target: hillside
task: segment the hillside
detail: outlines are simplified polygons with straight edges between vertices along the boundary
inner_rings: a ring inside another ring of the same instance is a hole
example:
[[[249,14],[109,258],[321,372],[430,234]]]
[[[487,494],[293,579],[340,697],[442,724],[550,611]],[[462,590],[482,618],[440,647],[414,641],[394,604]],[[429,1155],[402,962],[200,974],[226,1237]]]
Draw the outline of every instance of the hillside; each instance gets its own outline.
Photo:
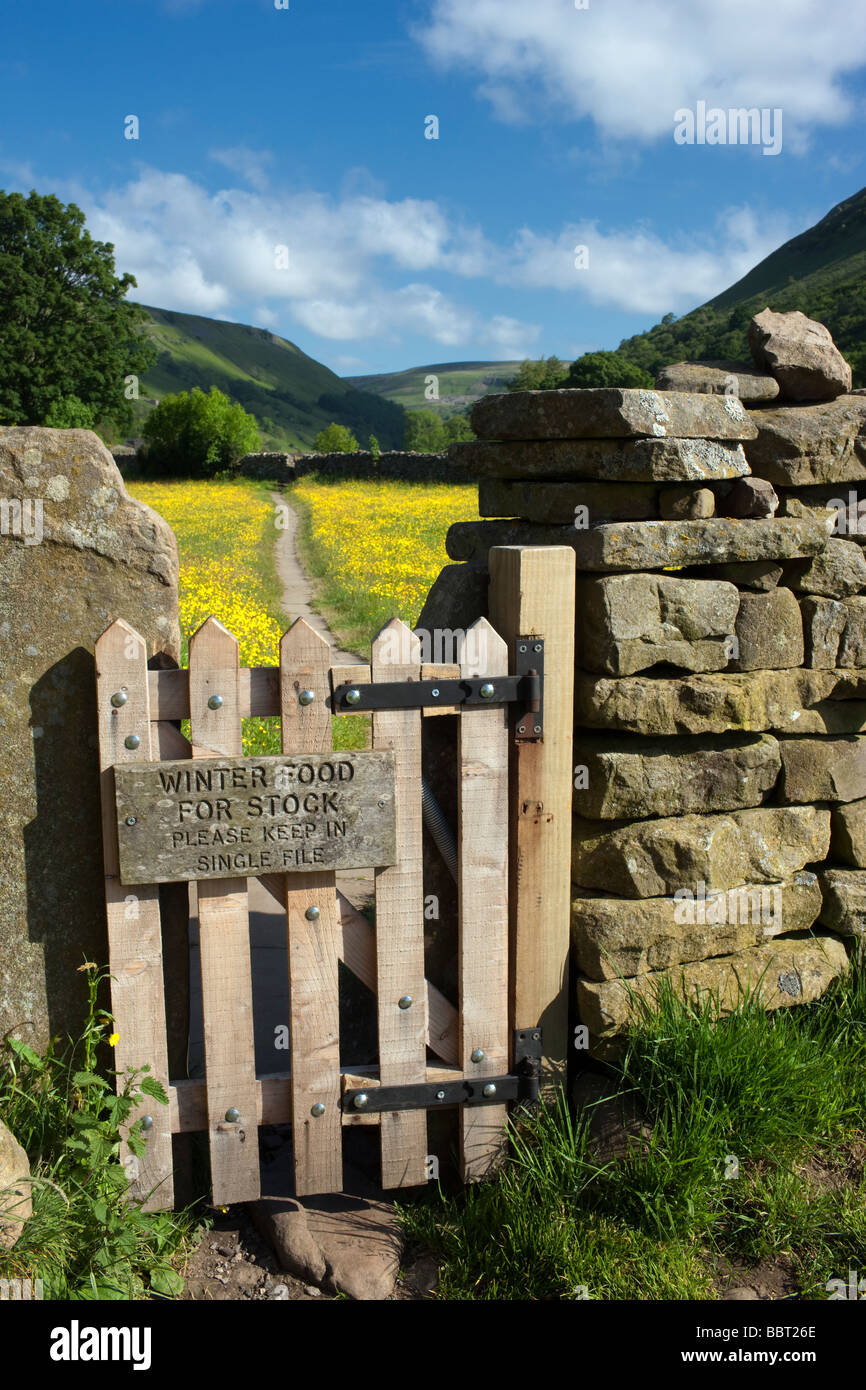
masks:
[[[833,208],[818,224],[783,245],[736,283],[707,303],[676,320],[670,316],[646,332],[622,341],[618,351],[631,361],[655,373],[664,365],[681,360],[719,359],[750,360],[745,330],[752,315],[768,306],[776,312],[798,309],[825,324],[854,370],[854,386],[866,386],[866,188]]]
[[[482,395],[504,390],[506,382],[517,373],[520,363],[515,361],[502,362],[463,362],[427,365],[399,372],[343,378],[347,383],[359,390],[373,392],[406,409],[433,409],[446,418],[464,410]],[[438,376],[439,400],[425,399],[426,378],[431,375]]]
[[[377,393],[358,390],[288,341],[266,330],[142,305],[152,320],[147,332],[159,354],[156,365],[142,380],[142,398],[136,412],[140,422],[152,407],[153,399],[197,386],[205,390],[215,385],[256,416],[263,434],[263,446],[295,451],[310,448],[317,433],[332,421],[349,426],[364,445],[372,431],[384,447],[401,447],[405,417],[402,408]]]

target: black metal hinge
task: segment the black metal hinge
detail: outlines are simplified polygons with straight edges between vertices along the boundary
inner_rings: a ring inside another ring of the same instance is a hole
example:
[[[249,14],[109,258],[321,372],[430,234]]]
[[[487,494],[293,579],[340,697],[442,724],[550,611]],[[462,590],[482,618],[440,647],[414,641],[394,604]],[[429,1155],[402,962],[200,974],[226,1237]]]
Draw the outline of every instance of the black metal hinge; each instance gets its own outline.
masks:
[[[541,1066],[542,1033],[540,1028],[514,1031],[514,1071],[506,1075],[494,1077],[484,1076],[474,1079],[400,1085],[348,1090],[342,1096],[341,1105],[344,1112],[383,1112],[426,1109],[457,1105],[491,1105],[514,1101],[533,1106],[538,1100]]]
[[[516,741],[539,742],[543,737],[544,639],[536,636],[518,637],[515,648],[515,671],[514,675],[393,682],[358,683],[344,682],[334,688],[332,706],[335,715],[370,711],[426,708],[436,706],[486,706],[516,702],[520,704],[515,727]]]

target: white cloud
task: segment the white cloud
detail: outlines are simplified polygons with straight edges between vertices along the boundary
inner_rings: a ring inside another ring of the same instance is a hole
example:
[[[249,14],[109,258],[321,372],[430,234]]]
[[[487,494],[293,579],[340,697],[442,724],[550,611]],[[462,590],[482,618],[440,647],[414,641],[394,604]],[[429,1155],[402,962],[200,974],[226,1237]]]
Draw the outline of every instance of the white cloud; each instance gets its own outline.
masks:
[[[594,0],[580,11],[568,0],[434,0],[429,21],[415,33],[432,59],[444,68],[469,68],[480,76],[479,90],[502,121],[531,120],[551,111],[573,118],[591,117],[605,136],[646,142],[672,136],[674,112],[704,99],[710,106],[783,108],[786,141],[802,150],[813,126],[849,122],[855,111],[844,84],[845,76],[866,64],[866,26],[856,20],[849,0],[692,0]]]

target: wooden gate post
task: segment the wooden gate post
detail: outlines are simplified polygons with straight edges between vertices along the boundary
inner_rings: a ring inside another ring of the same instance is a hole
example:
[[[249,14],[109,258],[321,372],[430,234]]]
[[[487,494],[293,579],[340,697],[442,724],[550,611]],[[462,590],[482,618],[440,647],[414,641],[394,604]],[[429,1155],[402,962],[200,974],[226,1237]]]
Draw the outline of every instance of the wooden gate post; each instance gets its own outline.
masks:
[[[542,742],[513,744],[510,785],[511,832],[510,873],[510,991],[513,1028],[543,1027],[543,1072],[546,1082],[565,1081],[568,1046],[568,969],[570,936],[575,579],[575,550],[564,546],[526,547],[515,546],[490,549],[490,622],[508,643],[512,671],[517,637],[537,635],[544,638],[544,730]]]

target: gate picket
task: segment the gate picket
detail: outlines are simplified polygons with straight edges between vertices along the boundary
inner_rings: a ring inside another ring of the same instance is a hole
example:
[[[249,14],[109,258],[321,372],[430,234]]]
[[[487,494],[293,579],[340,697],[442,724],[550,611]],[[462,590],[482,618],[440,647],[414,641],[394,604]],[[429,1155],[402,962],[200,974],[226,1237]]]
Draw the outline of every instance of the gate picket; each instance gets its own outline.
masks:
[[[257,1199],[260,1185],[247,878],[200,880],[197,886],[206,1074],[207,1107],[213,1202],[217,1205]],[[190,731],[193,758],[242,754],[242,728],[239,710],[238,641],[215,618],[209,618],[190,639],[189,655]],[[231,1109],[240,1112],[236,1123],[225,1118]],[[212,709],[207,701],[218,696],[220,704]]]
[[[396,760],[397,864],[375,870],[378,1020],[380,1077],[382,1086],[424,1082],[426,1078],[427,1000],[424,953],[421,781],[421,711],[409,710],[373,712],[373,748],[393,748]],[[381,1145],[382,1186],[387,1189],[426,1182],[427,1129],[425,1110],[381,1113]],[[373,682],[421,679],[420,640],[405,624],[395,618],[382,629],[372,646],[371,673]],[[405,661],[394,663],[390,658],[396,643]],[[411,1006],[401,1008],[398,1001],[408,998]]]
[[[124,620],[116,620],[95,643],[97,687],[101,807],[112,1011],[118,1036],[114,1064],[120,1074],[148,1063],[152,1075],[168,1092],[169,1081],[159,889],[157,885],[123,886],[119,878],[113,765],[149,760],[152,754],[146,643]],[[130,1181],[131,1196],[144,1201],[144,1210],[170,1209],[174,1203],[171,1129],[169,1108],[146,1098],[129,1116],[129,1125],[149,1114],[153,1120],[142,1158],[132,1155],[124,1142],[120,1155]],[[127,737],[141,740],[135,748],[126,748]],[[114,695],[127,697],[120,704],[111,703]]]
[[[334,871],[285,875],[290,991],[291,1090],[295,1183],[297,1196],[343,1190],[340,1086],[338,965],[342,936]],[[283,753],[324,753],[332,749],[328,643],[303,620],[297,619],[280,643],[280,690],[282,746]],[[308,690],[315,698],[306,705],[300,703],[299,693]],[[306,917],[308,908],[319,911],[315,920]]]
[[[509,1070],[508,1001],[508,707],[462,709],[459,717],[458,748],[458,804],[459,848],[458,863],[460,1064],[467,1077],[504,1075]],[[504,1147],[508,1107],[502,1105],[461,1108],[461,1167],[464,1182],[482,1178],[494,1166]],[[478,620],[461,641],[458,656],[462,677],[508,675],[508,646],[484,618]],[[484,1054],[480,1060],[472,1060],[479,1050]]]

